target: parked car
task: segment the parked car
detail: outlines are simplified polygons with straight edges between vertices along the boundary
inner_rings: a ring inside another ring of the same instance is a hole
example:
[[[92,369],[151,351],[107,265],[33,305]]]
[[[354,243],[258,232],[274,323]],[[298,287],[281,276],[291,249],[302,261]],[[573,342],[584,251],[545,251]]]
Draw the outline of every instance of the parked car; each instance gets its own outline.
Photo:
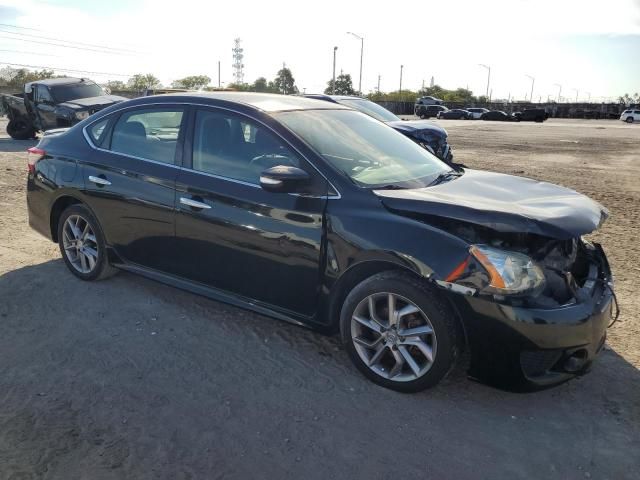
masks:
[[[471,114],[471,119],[480,119],[482,114],[489,112],[491,110],[489,110],[485,108],[480,108],[473,107],[465,109]]]
[[[496,121],[518,121],[517,117],[510,115],[503,111],[494,110],[487,112],[483,113],[480,117],[481,120]]]
[[[416,99],[416,105],[442,105],[444,101],[435,97],[431,96],[424,96]]]
[[[582,238],[598,228],[608,215],[604,206],[567,188],[514,176],[468,169],[456,171],[381,121],[338,104],[291,96],[229,92],[143,97],[112,106],[70,128],[46,134],[29,150],[27,200],[30,226],[58,244],[65,264],[75,277],[88,281],[104,279],[121,269],[276,318],[328,332],[339,332],[352,361],[365,376],[383,386],[408,393],[433,386],[446,375],[466,348],[470,353],[471,375],[491,381],[509,381],[528,386],[547,386],[585,372],[603,345],[612,310],[612,277],[603,248]]]
[[[459,109],[452,109],[450,110],[442,111],[437,114],[437,119],[467,119],[471,118],[471,114],[467,110]]]
[[[414,107],[414,114],[422,119],[427,119],[432,117],[436,117],[440,112],[444,112],[448,111],[448,107],[441,105],[420,105],[416,104]]]
[[[512,116],[515,120],[520,121],[533,121],[541,123],[548,119],[549,115],[545,109],[539,108],[529,108],[524,110],[521,112],[515,112]]]
[[[628,109],[624,111],[623,112],[620,116],[620,120],[624,121],[628,123],[632,123],[635,121],[640,121],[640,109],[635,108],[637,109]]]
[[[90,115],[104,108],[125,100],[127,98],[107,94],[100,86],[88,79],[64,77],[30,82],[24,85],[23,93],[17,94],[2,94],[1,100],[8,117],[7,132],[12,138],[21,140],[34,138],[37,132],[63,127],[68,127],[86,118]]]
[[[453,163],[453,152],[447,140],[448,136],[446,130],[432,123],[424,121],[404,121],[388,110],[374,102],[361,97],[318,94],[305,94],[304,97],[327,101],[344,105],[362,112],[376,119],[385,123],[411,139],[422,146],[442,160],[451,164]]]

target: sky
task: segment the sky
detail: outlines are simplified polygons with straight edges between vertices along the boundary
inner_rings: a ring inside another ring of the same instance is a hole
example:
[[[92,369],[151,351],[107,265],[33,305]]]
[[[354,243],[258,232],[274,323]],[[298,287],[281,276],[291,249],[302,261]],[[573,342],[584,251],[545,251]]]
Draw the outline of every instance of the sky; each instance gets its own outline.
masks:
[[[487,65],[492,69],[489,88],[493,98],[529,98],[534,76],[533,99],[557,98],[559,91],[568,100],[597,100],[640,92],[640,0],[430,0],[394,2],[388,0],[350,1],[341,0],[268,2],[251,0],[238,1],[82,0],[0,0],[0,67],[19,64],[98,72],[81,74],[97,81],[122,80],[135,73],[153,73],[166,85],[187,75],[207,74],[217,86],[219,60],[222,84],[232,83],[232,50],[234,38],[241,37],[244,50],[245,80],[250,83],[260,76],[272,79],[283,64],[290,68],[300,90],[311,94],[323,91],[332,75],[333,50],[336,45],[336,71],[350,74],[358,88],[361,42],[350,31],[364,38],[362,92],[375,91],[380,75],[380,90],[390,91],[399,89],[401,64],[403,68],[403,89],[418,89],[432,80],[446,88],[469,88],[477,95],[484,94],[487,87]]]

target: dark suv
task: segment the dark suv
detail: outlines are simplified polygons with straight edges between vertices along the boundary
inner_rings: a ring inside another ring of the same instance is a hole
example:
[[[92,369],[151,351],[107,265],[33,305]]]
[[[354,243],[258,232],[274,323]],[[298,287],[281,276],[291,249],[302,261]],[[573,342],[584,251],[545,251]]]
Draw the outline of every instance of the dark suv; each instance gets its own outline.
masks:
[[[441,105],[428,105],[416,104],[414,107],[414,114],[422,119],[425,119],[433,117],[437,117],[440,112],[444,112],[448,111],[448,107]]]

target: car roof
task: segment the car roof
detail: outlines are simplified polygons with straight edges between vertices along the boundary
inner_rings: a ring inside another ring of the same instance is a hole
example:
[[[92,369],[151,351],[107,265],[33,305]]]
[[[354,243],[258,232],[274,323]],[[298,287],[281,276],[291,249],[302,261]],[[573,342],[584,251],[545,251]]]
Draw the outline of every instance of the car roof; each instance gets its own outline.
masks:
[[[186,93],[175,93],[144,97],[130,101],[137,104],[156,103],[167,103],[179,100],[185,103],[201,103],[215,105],[216,100],[246,105],[267,113],[271,112],[303,110],[349,109],[338,104],[301,96],[246,92],[190,92]]]
[[[341,100],[350,100],[371,101],[368,99],[363,97],[346,95],[340,95],[318,94],[303,94],[302,97],[322,100],[329,101],[338,102]]]
[[[90,81],[90,80],[84,78],[66,77],[62,77],[58,78],[54,78],[38,80],[26,83],[30,85],[36,84],[49,86],[60,85],[72,84]]]

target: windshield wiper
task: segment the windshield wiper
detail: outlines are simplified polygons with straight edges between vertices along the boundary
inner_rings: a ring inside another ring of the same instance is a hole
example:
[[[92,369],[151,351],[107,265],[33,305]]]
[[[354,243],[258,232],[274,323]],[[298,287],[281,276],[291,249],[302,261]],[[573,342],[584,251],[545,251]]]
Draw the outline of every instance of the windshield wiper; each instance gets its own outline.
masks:
[[[439,174],[428,186],[432,186],[440,184],[453,179],[459,177],[463,175],[463,172],[456,171],[454,170],[449,170],[451,171],[444,172]]]
[[[405,187],[395,184],[386,184],[388,185],[384,185],[372,187],[373,190],[396,190],[407,189],[407,187]]]

